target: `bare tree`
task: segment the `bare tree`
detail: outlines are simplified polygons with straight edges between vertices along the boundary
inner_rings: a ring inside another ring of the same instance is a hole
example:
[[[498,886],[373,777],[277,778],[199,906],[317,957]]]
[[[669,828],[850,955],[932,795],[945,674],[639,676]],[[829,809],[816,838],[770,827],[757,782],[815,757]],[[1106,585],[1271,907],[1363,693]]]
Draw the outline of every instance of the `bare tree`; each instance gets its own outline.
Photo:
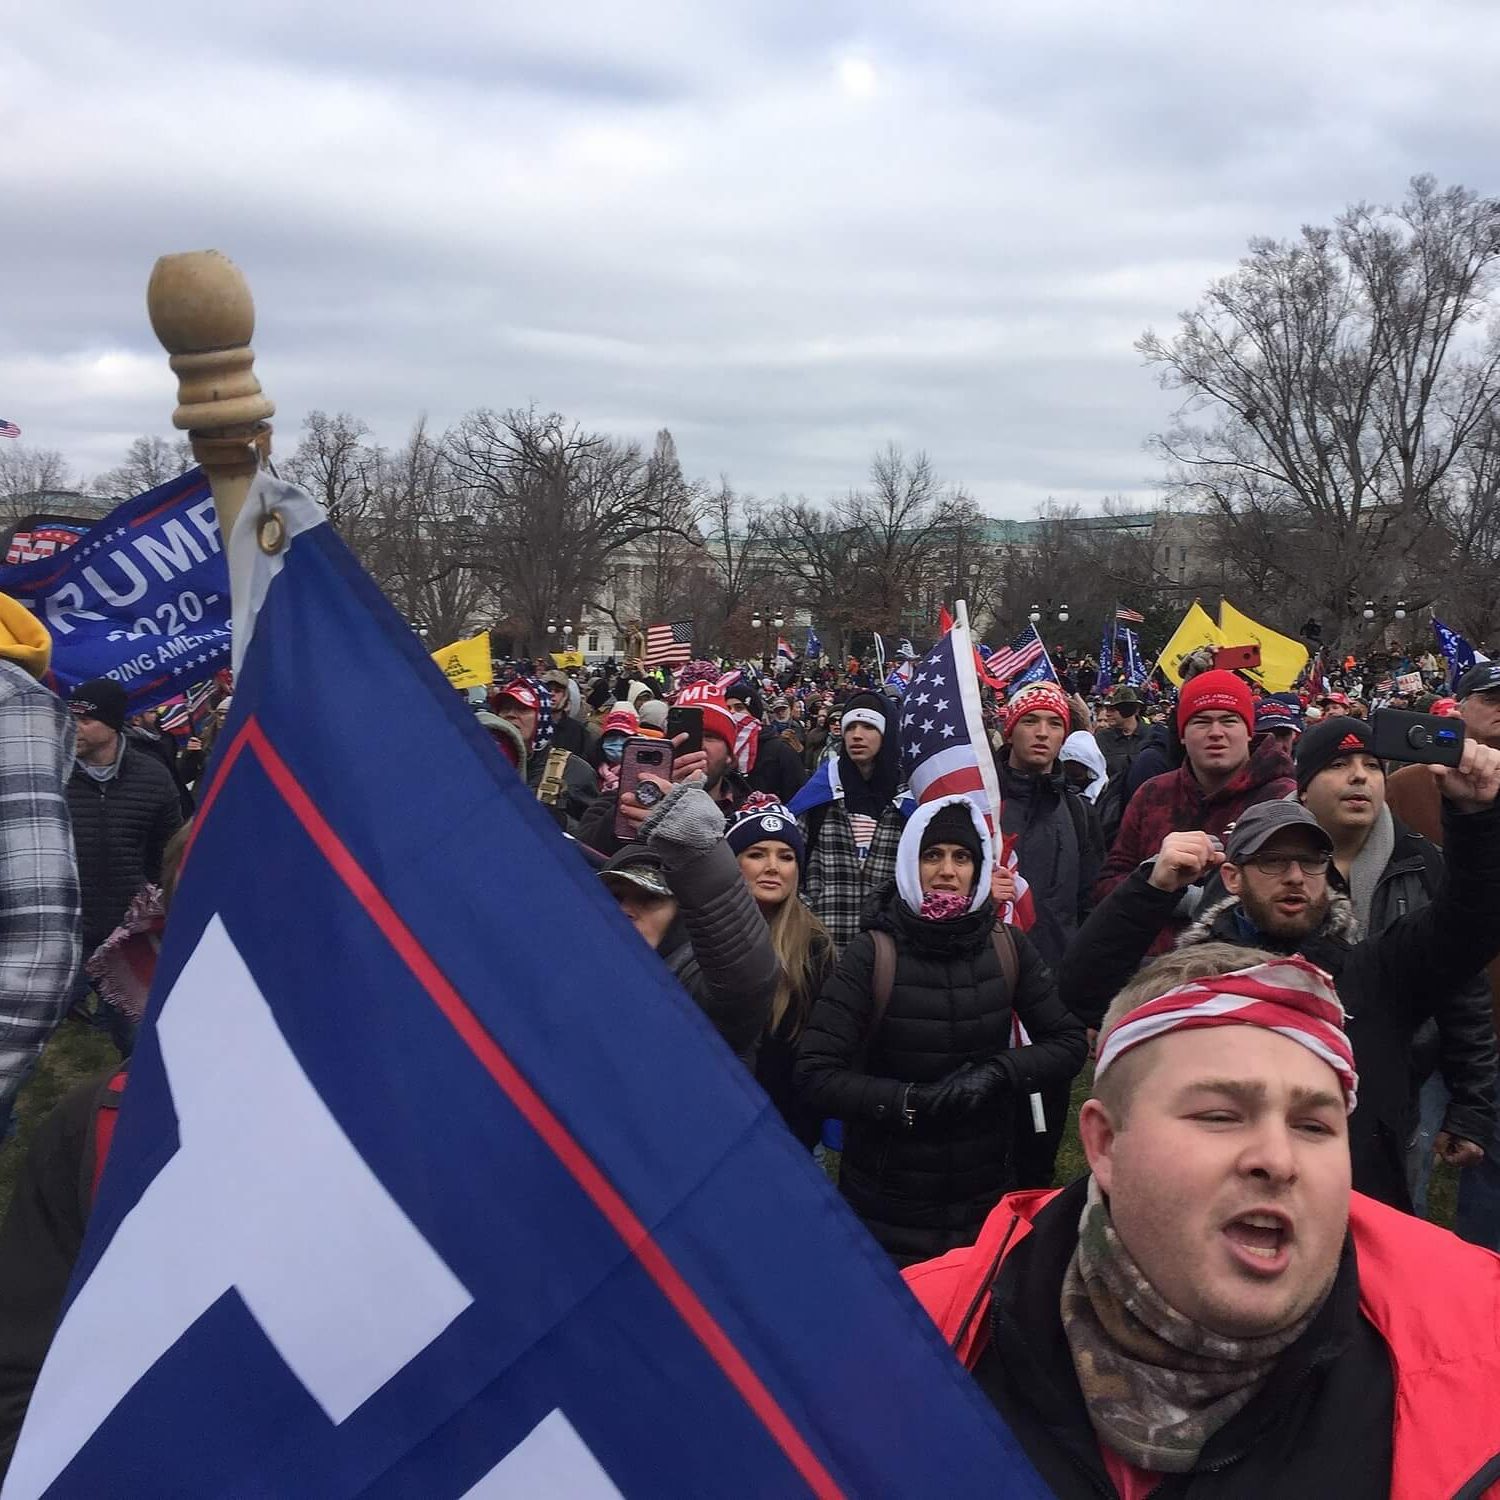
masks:
[[[755,600],[759,605],[790,603],[805,605],[824,633],[826,645],[837,660],[843,659],[852,632],[862,619],[858,538],[838,517],[800,497],[794,501],[783,497],[765,514],[763,546],[779,584],[788,597],[782,600]]]
[[[5,520],[16,520],[37,509],[38,497],[50,493],[70,493],[75,482],[60,452],[56,450],[33,448],[17,443],[0,443],[0,504]]]
[[[316,409],[304,419],[302,435],[294,452],[283,466],[287,477],[323,504],[331,523],[358,551],[360,526],[372,518],[378,495],[377,482],[382,460],[381,449],[366,442],[371,430],[362,420],[345,411],[332,415]],[[425,431],[425,419],[419,419],[418,431]]]
[[[695,538],[663,519],[656,477],[638,446],[586,431],[557,414],[541,414],[533,408],[499,413],[486,409],[472,411],[446,439],[453,480],[463,491],[469,517],[470,565],[488,574],[525,631],[524,646],[541,639],[549,617],[577,616],[584,605],[598,598],[607,580],[611,552],[662,530],[675,530],[688,541]]]
[[[468,565],[465,545],[470,519],[462,510],[462,493],[453,482],[444,440],[432,440],[420,418],[405,445],[394,452],[381,452],[366,477],[372,491],[368,511],[358,528],[363,563],[398,610],[438,648],[479,625],[494,613],[490,579]]]
[[[1400,207],[1352,206],[1330,227],[1306,227],[1292,244],[1256,239],[1236,272],[1212,284],[1199,307],[1182,315],[1175,339],[1146,333],[1137,345],[1148,362],[1161,367],[1163,384],[1188,396],[1178,424],[1155,442],[1180,493],[1221,516],[1223,543],[1233,557],[1255,556],[1283,593],[1329,613],[1335,632],[1351,623],[1357,599],[1389,590],[1429,542],[1444,485],[1500,397],[1500,333],[1474,326],[1488,308],[1500,255],[1500,204],[1460,187],[1440,189],[1431,177],[1417,177]]]
[[[186,472],[195,462],[188,439],[168,440],[160,437],[143,435],[132,440],[122,464],[97,476],[89,487],[95,495],[113,499],[128,498],[154,488]]]

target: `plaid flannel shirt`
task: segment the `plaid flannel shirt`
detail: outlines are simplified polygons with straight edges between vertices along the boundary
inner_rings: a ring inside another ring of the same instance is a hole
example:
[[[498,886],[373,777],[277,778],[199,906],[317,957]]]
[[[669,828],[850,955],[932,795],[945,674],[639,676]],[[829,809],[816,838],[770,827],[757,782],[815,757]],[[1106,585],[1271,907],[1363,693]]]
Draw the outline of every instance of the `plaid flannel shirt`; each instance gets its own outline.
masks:
[[[872,894],[895,878],[896,854],[905,821],[899,803],[904,791],[882,809],[868,853],[861,862],[842,797],[803,816],[804,832],[811,832],[803,897],[827,928],[839,956],[860,930],[861,916]]]
[[[74,764],[75,727],[72,715],[60,699],[12,662],[0,660],[0,1115],[4,1115],[69,1004],[80,961],[80,893],[65,787]]]

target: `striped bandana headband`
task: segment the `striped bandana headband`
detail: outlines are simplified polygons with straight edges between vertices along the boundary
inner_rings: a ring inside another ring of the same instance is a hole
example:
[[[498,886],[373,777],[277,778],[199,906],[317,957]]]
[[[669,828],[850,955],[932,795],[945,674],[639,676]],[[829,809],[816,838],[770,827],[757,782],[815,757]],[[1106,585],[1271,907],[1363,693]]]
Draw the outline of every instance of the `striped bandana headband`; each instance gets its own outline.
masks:
[[[1333,1069],[1340,1079],[1348,1113],[1355,1109],[1358,1082],[1351,1045],[1344,1029],[1345,1014],[1328,974],[1300,957],[1295,956],[1185,983],[1133,1011],[1110,1031],[1100,1045],[1095,1071],[1096,1080],[1104,1075],[1109,1066],[1134,1048],[1176,1030],[1252,1024],[1277,1033],[1308,1049]]]

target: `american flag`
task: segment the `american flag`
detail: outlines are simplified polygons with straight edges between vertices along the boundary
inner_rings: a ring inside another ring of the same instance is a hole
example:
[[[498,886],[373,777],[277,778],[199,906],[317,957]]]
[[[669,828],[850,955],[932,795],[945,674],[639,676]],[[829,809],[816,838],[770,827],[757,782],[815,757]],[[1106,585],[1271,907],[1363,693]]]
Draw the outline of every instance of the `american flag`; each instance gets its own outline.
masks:
[[[685,665],[692,657],[693,626],[691,620],[649,625],[646,635],[646,650],[643,659],[644,667]]]
[[[985,659],[986,668],[991,678],[1000,683],[1008,683],[1046,658],[1045,647],[1034,625],[1028,625],[1009,645],[991,652]]]
[[[920,804],[951,795],[967,795],[984,813],[993,836],[999,828],[1001,801],[998,779],[985,732],[972,644],[965,624],[955,624],[918,663],[903,703],[900,734],[910,790]],[[1033,926],[1036,910],[1029,889],[1017,866],[1013,839],[1002,839],[999,860],[1016,875],[1017,897],[1006,919],[1023,930]]]
[[[1115,617],[1117,622],[1128,624],[1144,624],[1144,616],[1139,612],[1124,606],[1116,606]]]
[[[21,435],[21,429],[14,423],[4,419],[0,419],[0,437],[18,439]]]

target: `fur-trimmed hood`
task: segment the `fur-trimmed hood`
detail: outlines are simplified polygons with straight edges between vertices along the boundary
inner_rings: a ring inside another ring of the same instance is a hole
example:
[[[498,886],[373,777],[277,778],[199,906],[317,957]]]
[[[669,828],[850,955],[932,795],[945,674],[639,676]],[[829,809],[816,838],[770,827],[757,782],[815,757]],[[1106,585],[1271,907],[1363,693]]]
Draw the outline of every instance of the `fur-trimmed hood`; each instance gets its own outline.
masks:
[[[1322,925],[1313,936],[1320,940],[1348,947],[1360,940],[1360,925],[1351,901],[1345,894],[1333,890],[1330,894],[1329,909]],[[1179,935],[1175,947],[1182,948],[1224,938],[1225,934],[1215,934],[1214,928],[1241,905],[1239,897],[1228,895],[1201,910],[1199,916]],[[1237,934],[1229,934],[1230,940],[1242,941]]]

